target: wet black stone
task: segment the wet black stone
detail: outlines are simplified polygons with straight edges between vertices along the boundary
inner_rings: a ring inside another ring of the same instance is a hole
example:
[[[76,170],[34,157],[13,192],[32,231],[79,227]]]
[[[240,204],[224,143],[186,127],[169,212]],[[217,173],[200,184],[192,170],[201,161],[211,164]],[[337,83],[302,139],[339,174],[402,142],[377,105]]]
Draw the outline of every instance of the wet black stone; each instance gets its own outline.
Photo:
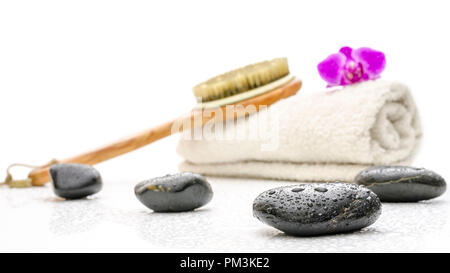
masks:
[[[432,171],[422,168],[418,168],[403,166],[376,166],[364,170],[357,175],[355,179],[355,183],[366,186],[377,194],[381,201],[390,202],[414,202],[431,199],[442,195],[446,189],[446,182],[441,176]]]
[[[253,207],[253,215],[261,221],[290,235],[301,236],[309,236],[347,232],[357,230],[368,226],[374,223],[381,213],[381,203],[377,196],[371,191],[364,187],[358,185],[343,183],[312,183],[301,185],[304,190],[300,192],[294,192],[291,190],[300,186],[287,186],[276,188],[262,193],[254,200]],[[276,194],[270,195],[268,191],[275,191]],[[290,199],[295,200],[300,202],[286,201]]]
[[[213,193],[210,185],[207,181],[206,178],[199,174],[186,172],[177,174],[160,177],[155,178],[138,183],[135,187],[135,193],[138,199],[146,206],[156,212],[176,212],[193,210],[206,204],[212,199]]]
[[[68,199],[76,199],[83,198],[96,193],[102,189],[102,180],[99,172],[89,165],[77,164],[57,164],[51,166],[49,169],[49,173],[53,186],[54,193],[59,196]]]

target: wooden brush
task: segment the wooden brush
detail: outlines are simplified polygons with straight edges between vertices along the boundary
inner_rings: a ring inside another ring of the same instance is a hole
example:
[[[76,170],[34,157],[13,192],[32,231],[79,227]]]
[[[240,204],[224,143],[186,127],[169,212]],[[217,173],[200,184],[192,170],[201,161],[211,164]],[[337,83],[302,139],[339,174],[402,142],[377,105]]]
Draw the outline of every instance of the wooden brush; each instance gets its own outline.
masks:
[[[220,120],[229,119],[248,114],[248,110],[257,111],[262,106],[268,106],[283,98],[293,95],[300,89],[302,84],[300,80],[290,75],[286,58],[278,58],[270,61],[266,61],[240,68],[215,77],[197,85],[193,89],[194,94],[197,98],[198,103],[191,112],[176,119],[107,145],[73,157],[58,161],[58,163],[76,163],[93,165],[132,151],[156,141],[177,132],[193,128],[198,125],[193,121],[200,120],[200,126],[213,119]],[[42,185],[49,181],[48,169],[54,162],[32,169],[28,176],[31,180],[32,184],[36,186]],[[239,106],[246,111],[235,111],[231,116],[216,115],[218,108],[222,109],[222,113],[226,113],[226,109],[228,105]]]

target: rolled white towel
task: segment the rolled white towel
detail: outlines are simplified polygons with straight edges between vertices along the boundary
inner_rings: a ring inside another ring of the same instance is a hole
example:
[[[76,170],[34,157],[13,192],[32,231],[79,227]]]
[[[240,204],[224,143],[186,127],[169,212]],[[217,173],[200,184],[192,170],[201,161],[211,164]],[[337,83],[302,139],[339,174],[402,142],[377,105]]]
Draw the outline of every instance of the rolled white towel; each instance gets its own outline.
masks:
[[[339,180],[351,182],[356,174],[363,169],[372,165],[392,164],[399,165],[409,164],[419,144],[422,133],[417,109],[408,88],[400,83],[381,80],[374,80],[348,86],[339,89],[327,90],[323,92],[307,93],[300,92],[295,96],[279,101],[267,110],[249,116],[247,120],[237,121],[235,128],[229,127],[224,128],[224,136],[240,136],[236,138],[220,139],[204,136],[199,139],[189,139],[183,134],[176,151],[186,160],[179,167],[181,171],[191,171],[213,176],[246,177],[304,181],[322,181]],[[256,138],[251,130],[257,127],[262,130]],[[204,127],[203,134],[211,132],[211,128]]]

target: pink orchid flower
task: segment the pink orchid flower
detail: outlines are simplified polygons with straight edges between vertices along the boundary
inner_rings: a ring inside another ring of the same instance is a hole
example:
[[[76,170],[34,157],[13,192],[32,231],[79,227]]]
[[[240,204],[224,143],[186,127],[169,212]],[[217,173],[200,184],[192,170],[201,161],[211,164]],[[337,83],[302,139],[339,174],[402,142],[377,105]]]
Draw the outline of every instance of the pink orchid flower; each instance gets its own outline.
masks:
[[[381,73],[384,69],[386,63],[385,56],[383,52],[364,47],[355,50],[349,47],[342,47],[338,53],[332,54],[330,55],[317,66],[320,76],[328,83],[328,87],[342,85],[342,86],[352,84],[363,81],[375,79],[379,78]]]

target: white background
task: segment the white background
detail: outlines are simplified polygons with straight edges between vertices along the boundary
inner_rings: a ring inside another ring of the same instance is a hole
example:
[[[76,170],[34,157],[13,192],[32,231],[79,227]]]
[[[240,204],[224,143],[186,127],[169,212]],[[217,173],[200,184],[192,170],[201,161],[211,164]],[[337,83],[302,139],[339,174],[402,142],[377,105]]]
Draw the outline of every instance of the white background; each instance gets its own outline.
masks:
[[[171,1],[17,1],[0,1],[0,172],[13,162],[42,164],[53,158],[65,158],[172,119],[189,110],[195,104],[191,88],[197,83],[233,68],[276,57],[288,57],[291,72],[304,80],[302,92],[314,92],[325,87],[316,70],[317,63],[343,46],[367,46],[386,52],[387,66],[382,78],[402,81],[411,88],[423,121],[424,141],[414,165],[430,168],[448,178],[450,174],[448,166],[450,102],[450,42],[448,32],[450,21],[448,1]],[[134,152],[98,165],[107,189],[108,182],[118,184],[130,200],[130,209],[145,209],[132,196],[133,185],[144,179],[175,172],[181,159],[175,153],[177,137],[173,136]],[[48,250],[73,249],[59,241],[78,242],[97,237],[87,231],[76,237],[47,233],[48,237],[55,242]],[[11,245],[19,236],[2,242],[2,250],[38,251],[43,249],[37,241]],[[125,243],[103,248],[100,239],[92,250],[127,250],[160,251],[165,245],[137,248]],[[32,219],[43,230],[51,230],[51,224],[44,217]],[[13,235],[21,220],[11,216],[9,230]],[[449,230],[445,240],[430,246],[437,249],[449,243]],[[41,195],[52,199],[51,190],[46,188]],[[30,214],[18,205],[16,209],[26,217]],[[170,248],[166,251],[183,250],[181,246]],[[28,195],[21,191],[18,195],[26,199]],[[85,250],[81,243],[76,250]],[[383,251],[382,244],[376,250]],[[51,209],[43,205],[42,210]],[[39,206],[39,199],[33,207]]]

